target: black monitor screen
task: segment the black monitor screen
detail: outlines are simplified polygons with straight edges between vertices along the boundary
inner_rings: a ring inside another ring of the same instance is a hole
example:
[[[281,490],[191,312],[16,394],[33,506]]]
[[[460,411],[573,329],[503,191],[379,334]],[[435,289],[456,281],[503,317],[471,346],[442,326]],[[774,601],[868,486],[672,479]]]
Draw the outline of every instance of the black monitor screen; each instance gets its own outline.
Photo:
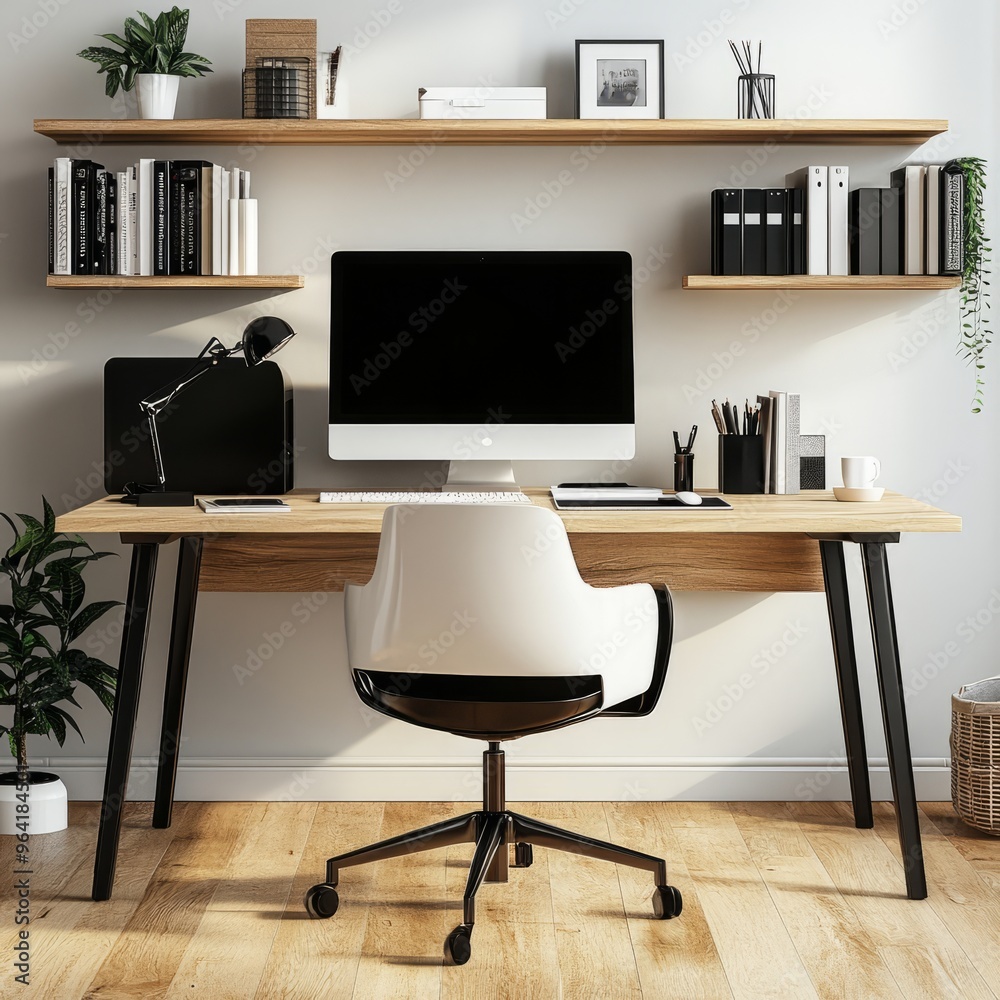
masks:
[[[332,256],[330,423],[478,423],[501,415],[513,423],[634,423],[631,256],[619,251],[341,251]]]

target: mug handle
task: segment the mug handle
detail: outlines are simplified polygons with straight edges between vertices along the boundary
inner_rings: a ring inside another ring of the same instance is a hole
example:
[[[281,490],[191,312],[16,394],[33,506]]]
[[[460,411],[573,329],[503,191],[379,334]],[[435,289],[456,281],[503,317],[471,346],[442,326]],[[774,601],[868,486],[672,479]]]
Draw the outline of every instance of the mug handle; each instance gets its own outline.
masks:
[[[873,456],[871,460],[875,463],[875,474],[872,481],[874,482],[876,480],[880,477],[881,470],[881,466],[879,460]]]

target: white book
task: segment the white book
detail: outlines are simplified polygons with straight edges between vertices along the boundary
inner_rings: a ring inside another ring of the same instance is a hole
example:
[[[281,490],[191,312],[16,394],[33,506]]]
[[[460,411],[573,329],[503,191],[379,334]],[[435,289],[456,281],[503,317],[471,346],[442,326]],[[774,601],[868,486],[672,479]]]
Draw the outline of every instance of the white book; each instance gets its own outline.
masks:
[[[153,213],[153,158],[139,160],[138,169],[138,208],[137,212],[138,222],[138,274],[145,276],[152,275],[153,261],[153,236],[154,232]]]
[[[240,197],[243,199],[250,199],[251,195],[250,190],[250,171],[244,168],[241,172],[241,184]]]
[[[257,227],[258,217],[256,200],[244,198],[239,200],[239,243],[240,273],[244,275],[254,275],[258,274],[257,259]]]
[[[118,275],[128,275],[127,241],[128,227],[127,192],[127,171],[116,171],[116,178],[118,198],[117,205],[117,231],[116,235],[117,271]]]
[[[785,494],[796,494],[800,492],[800,469],[801,453],[800,430],[800,394],[788,392],[783,394],[785,398]]]
[[[848,178],[849,172],[847,166],[828,166],[828,275],[849,275],[848,203]]]
[[[222,174],[220,224],[221,274],[226,275],[230,273],[229,267],[230,263],[229,256],[230,208],[232,172],[228,169],[223,169]]]
[[[53,216],[54,240],[53,273],[67,275],[71,273],[70,249],[70,191],[71,157],[58,157],[54,164],[54,203]]]
[[[786,176],[787,186],[804,188],[805,237],[806,241],[806,273],[812,275],[826,275],[828,271],[828,198],[827,191],[828,167],[820,165],[811,165]]]
[[[895,169],[890,176],[892,186],[903,189],[902,221],[904,233],[904,248],[903,273],[909,275],[921,274],[925,273],[924,251],[925,247],[925,230],[926,166],[911,164]]]
[[[240,213],[239,209],[240,199],[231,197],[229,204],[229,275],[242,275],[240,256]],[[234,168],[234,174],[238,172],[238,168]]]
[[[772,398],[771,417],[771,441],[772,445],[771,460],[771,468],[773,488],[772,492],[776,494],[785,494],[787,490],[786,471],[786,393],[778,391],[770,391],[768,395]]]
[[[926,169],[925,194],[925,274],[938,275],[941,269],[940,254],[940,165],[928,165]]]
[[[211,168],[211,265],[209,273],[213,275],[222,275],[224,272],[222,264],[222,242],[223,168],[217,164],[213,164]]]
[[[127,171],[127,204],[126,213],[128,217],[128,244],[127,248],[128,270],[128,275],[139,275],[138,254],[139,234],[138,191],[138,165],[132,165]]]

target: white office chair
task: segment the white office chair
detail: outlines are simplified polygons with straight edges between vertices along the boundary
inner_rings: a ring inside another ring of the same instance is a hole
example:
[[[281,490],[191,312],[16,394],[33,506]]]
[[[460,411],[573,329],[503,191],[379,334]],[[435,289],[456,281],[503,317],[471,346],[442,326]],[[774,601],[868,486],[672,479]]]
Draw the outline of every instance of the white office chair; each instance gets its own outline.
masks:
[[[366,705],[392,718],[489,742],[484,758],[484,808],[328,860],[325,882],[309,888],[304,901],[311,916],[325,918],[337,912],[339,869],[464,842],[476,843],[464,899],[464,920],[446,940],[445,958],[463,965],[470,957],[476,893],[483,881],[506,882],[511,845],[516,868],[530,866],[533,844],[645,869],[654,874],[654,915],[666,920],[682,912],[681,893],[669,884],[664,860],[556,828],[509,811],[505,805],[503,741],[555,729],[599,715],[638,716],[650,713],[659,698],[668,663],[672,634],[672,606],[668,589],[641,584],[597,589],[581,580],[563,523],[555,514],[537,506],[473,505],[466,506],[402,505],[386,509],[374,575],[367,585],[346,588],[345,611],[349,662],[358,694]]]

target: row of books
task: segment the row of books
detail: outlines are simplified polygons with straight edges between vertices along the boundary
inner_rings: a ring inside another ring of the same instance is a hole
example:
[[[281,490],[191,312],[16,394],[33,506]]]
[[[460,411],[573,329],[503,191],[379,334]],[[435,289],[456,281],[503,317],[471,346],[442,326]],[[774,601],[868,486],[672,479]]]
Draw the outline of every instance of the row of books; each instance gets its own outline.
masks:
[[[91,160],[59,157],[48,170],[48,264],[50,274],[104,274],[129,276],[204,275],[251,275],[257,273],[257,200],[250,197],[250,172],[239,168],[228,169],[204,160],[165,160],[143,159],[122,171],[111,171]]]
[[[960,165],[952,161],[942,165],[908,165],[891,172],[890,187],[849,189],[849,167],[812,165],[787,176],[785,188],[743,189],[717,189],[712,192],[711,213],[712,274],[723,275],[960,274],[962,270],[964,178]]]

